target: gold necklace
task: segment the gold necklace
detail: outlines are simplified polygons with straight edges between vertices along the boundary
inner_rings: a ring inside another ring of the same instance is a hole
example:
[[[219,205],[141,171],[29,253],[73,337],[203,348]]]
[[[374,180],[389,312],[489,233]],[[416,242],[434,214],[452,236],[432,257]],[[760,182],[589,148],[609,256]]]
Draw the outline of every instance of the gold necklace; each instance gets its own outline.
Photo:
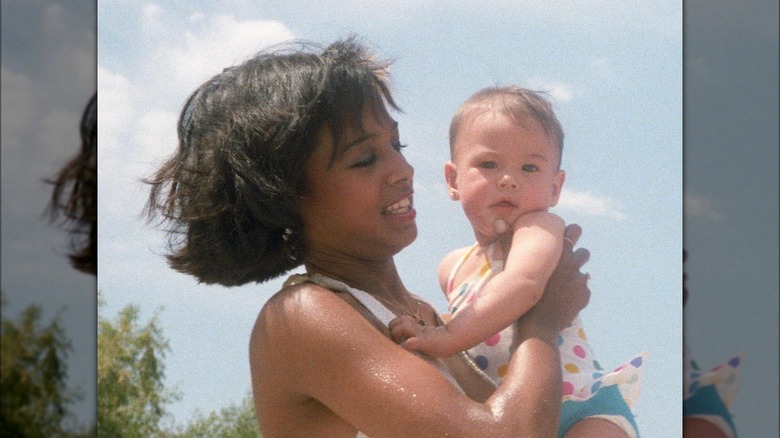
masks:
[[[397,311],[398,311],[412,317],[416,320],[419,325],[424,326],[426,325],[425,321],[419,316],[420,310],[420,305],[419,301],[415,300],[416,304],[416,309],[415,313],[410,312],[410,311],[403,308],[390,302],[379,296],[374,296],[376,298]],[[408,299],[407,302],[408,305]]]

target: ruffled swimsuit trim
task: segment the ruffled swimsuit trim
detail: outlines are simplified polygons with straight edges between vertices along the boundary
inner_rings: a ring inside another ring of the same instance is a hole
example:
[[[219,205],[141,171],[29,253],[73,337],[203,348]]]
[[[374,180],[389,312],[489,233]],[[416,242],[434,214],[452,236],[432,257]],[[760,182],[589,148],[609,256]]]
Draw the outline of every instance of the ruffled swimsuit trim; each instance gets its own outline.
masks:
[[[702,370],[696,362],[690,358],[687,346],[683,347],[683,417],[704,419],[717,427],[729,438],[737,438],[737,433],[730,409],[737,396],[740,384],[740,368],[745,356],[744,352],[734,356],[709,370]]]

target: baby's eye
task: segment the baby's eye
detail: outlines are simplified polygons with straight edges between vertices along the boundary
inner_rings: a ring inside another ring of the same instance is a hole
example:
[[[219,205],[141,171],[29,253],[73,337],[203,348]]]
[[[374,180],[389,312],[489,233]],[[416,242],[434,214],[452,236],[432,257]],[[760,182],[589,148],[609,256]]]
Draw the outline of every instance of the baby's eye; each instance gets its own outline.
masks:
[[[535,172],[539,170],[539,169],[536,165],[530,164],[526,164],[522,166],[523,171],[528,172]]]
[[[497,168],[497,163],[492,161],[484,161],[479,164],[479,167],[487,169],[492,169]]]
[[[400,140],[394,140],[391,144],[391,145],[393,148],[395,150],[399,152],[404,148],[408,146],[407,145],[400,142]]]
[[[372,152],[361,157],[356,161],[352,165],[353,168],[367,167],[375,163],[377,156],[376,154]]]

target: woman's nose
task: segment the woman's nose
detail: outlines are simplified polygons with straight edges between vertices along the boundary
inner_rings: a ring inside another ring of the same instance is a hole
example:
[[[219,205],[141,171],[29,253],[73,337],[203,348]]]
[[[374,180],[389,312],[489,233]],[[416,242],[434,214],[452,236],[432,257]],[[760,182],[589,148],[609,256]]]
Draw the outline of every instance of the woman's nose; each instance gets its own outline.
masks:
[[[403,154],[399,152],[393,157],[393,168],[388,177],[388,183],[391,184],[406,180],[411,181],[414,174],[414,168],[408,163]]]

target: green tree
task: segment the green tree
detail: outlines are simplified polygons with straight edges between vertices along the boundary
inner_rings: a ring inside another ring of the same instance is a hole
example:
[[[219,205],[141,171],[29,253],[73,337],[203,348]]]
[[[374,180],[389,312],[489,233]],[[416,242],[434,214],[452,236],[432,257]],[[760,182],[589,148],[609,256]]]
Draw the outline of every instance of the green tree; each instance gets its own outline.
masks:
[[[47,437],[74,436],[73,432],[67,431],[63,425],[65,419],[69,417],[68,404],[81,398],[76,392],[69,391],[66,385],[67,367],[65,359],[72,347],[61,325],[59,314],[48,324],[41,323],[41,306],[31,305],[22,311],[17,322],[2,317],[0,332],[0,344],[2,348],[2,357],[0,361],[0,385],[2,392],[0,415],[0,436],[6,437]],[[0,291],[0,307],[7,307],[5,298]]]
[[[134,305],[128,305],[120,311],[114,320],[109,320],[98,314],[98,436],[122,437],[223,438],[242,438],[261,437],[255,414],[251,395],[247,395],[241,402],[211,413],[206,416],[199,414],[185,426],[164,427],[163,422],[170,416],[166,409],[170,403],[179,398],[179,393],[164,388],[164,358],[170,347],[160,328],[157,314],[146,324],[139,323],[139,308]],[[98,302],[99,310],[105,303],[99,295]]]
[[[130,437],[156,437],[169,435],[162,430],[161,421],[168,415],[166,407],[179,396],[175,391],[166,390],[163,383],[164,377],[164,358],[169,346],[161,331],[156,314],[145,324],[139,323],[139,308],[133,305],[129,305],[120,311],[115,320],[108,320],[98,315],[98,435],[117,438]],[[99,309],[105,304],[99,295],[98,302]]]
[[[198,415],[182,430],[171,435],[176,438],[258,438],[262,438],[257,421],[251,395],[247,395],[238,405],[234,404],[217,412],[213,412],[206,416]]]

